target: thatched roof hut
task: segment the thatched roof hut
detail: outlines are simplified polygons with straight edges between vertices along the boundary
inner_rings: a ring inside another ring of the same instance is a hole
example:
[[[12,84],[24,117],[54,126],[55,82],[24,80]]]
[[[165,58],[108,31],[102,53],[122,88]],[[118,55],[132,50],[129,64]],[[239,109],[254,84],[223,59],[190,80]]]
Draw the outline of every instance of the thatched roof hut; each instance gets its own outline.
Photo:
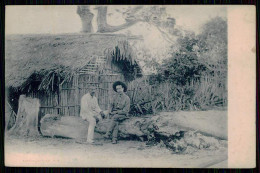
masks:
[[[49,90],[54,88],[65,80],[69,80],[74,75],[78,73],[93,61],[94,57],[101,56],[105,57],[107,62],[115,62],[120,68],[124,74],[126,80],[133,80],[134,78],[142,75],[141,69],[135,59],[136,55],[132,48],[127,41],[127,37],[123,35],[107,34],[67,34],[65,35],[12,35],[6,36],[5,45],[5,83],[6,87],[10,87],[22,90],[29,90],[33,88],[39,90]],[[34,85],[31,84],[34,80]]]

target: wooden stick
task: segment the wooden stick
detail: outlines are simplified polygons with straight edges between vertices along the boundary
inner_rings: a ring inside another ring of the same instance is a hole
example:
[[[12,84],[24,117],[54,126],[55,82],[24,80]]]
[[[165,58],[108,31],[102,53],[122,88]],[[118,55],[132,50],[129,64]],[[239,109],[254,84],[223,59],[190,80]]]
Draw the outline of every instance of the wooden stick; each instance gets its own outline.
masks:
[[[8,101],[7,100],[7,104],[13,113],[14,113],[15,117],[17,117],[16,113],[14,111]]]

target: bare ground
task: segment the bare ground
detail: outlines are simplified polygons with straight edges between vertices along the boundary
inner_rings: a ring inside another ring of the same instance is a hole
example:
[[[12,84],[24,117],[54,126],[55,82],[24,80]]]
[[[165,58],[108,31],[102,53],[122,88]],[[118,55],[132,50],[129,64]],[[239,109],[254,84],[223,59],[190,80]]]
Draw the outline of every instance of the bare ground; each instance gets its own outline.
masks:
[[[219,144],[215,148],[201,149],[191,147],[187,149],[186,153],[180,154],[176,154],[166,148],[162,143],[155,146],[146,146],[144,142],[136,141],[121,141],[117,144],[111,144],[111,142],[103,139],[100,135],[96,134],[96,140],[104,145],[92,145],[83,143],[79,143],[73,139],[55,138],[40,137],[36,138],[27,138],[15,136],[6,136],[5,141],[5,162],[6,166],[15,166],[60,167],[188,167],[192,168],[201,167],[227,167],[227,140],[219,140]],[[193,112],[192,120],[193,122],[196,116]],[[197,117],[201,118],[201,114]],[[212,116],[216,120],[216,116]],[[223,117],[220,116],[223,122]]]

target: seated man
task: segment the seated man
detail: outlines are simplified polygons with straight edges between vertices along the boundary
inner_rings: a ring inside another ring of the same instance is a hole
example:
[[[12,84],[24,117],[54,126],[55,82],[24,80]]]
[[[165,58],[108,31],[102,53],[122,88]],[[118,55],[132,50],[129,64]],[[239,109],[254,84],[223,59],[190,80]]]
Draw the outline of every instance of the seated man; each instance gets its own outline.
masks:
[[[119,123],[127,118],[130,107],[130,100],[128,96],[123,92],[125,92],[127,91],[127,87],[123,82],[119,81],[118,81],[113,84],[113,88],[117,93],[115,97],[113,99],[110,109],[110,113],[109,113],[112,120],[112,121],[104,137],[109,139],[112,132],[112,143],[114,144],[118,143],[117,142]]]
[[[96,89],[94,88],[90,88],[88,93],[83,96],[81,100],[81,105],[80,116],[83,119],[88,121],[89,125],[88,129],[87,142],[91,144],[95,144],[93,138],[94,140],[94,129],[96,125],[96,121],[102,119],[101,114],[103,117],[103,112],[100,108],[98,104],[97,98],[95,96]]]

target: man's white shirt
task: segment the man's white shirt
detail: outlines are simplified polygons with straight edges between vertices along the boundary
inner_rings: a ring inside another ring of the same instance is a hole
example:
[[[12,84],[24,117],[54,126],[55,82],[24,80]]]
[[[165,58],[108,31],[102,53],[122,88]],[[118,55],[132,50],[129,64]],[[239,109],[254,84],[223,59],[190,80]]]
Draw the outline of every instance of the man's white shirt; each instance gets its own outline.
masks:
[[[102,119],[100,115],[101,110],[98,104],[97,98],[94,95],[93,97],[88,93],[84,95],[81,100],[81,105],[80,116],[84,119],[88,118],[86,117],[88,116],[93,117],[95,116],[99,118],[100,119]]]

